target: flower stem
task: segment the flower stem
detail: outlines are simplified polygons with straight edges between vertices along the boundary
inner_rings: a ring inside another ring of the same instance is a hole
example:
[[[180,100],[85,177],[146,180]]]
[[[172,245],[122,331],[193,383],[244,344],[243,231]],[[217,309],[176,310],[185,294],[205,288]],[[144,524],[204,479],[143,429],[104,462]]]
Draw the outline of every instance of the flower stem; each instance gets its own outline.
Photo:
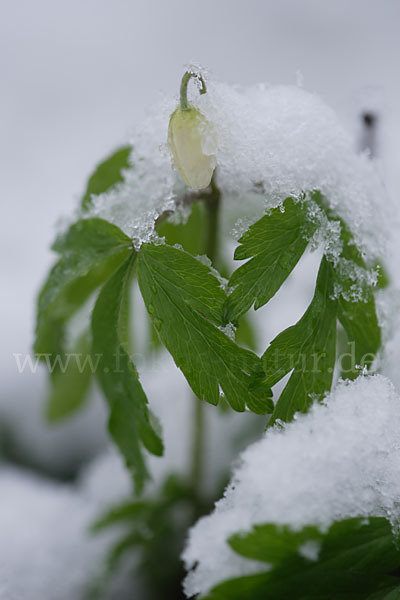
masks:
[[[194,487],[199,492],[202,488],[202,481],[204,474],[204,458],[205,436],[206,432],[205,427],[205,412],[204,401],[194,396],[194,412],[193,431],[192,462],[191,475]],[[211,182],[211,194],[204,199],[206,211],[206,233],[205,250],[207,255],[215,266],[218,256],[218,232],[220,197],[220,192],[215,183],[214,176]]]
[[[201,82],[201,87],[198,92],[202,95],[206,93],[207,89],[203,77],[199,74],[191,71],[187,71],[183,76],[181,81],[180,92],[180,106],[181,110],[188,110],[189,106],[187,95],[188,84],[191,78],[194,78]]]
[[[215,267],[218,260],[218,240],[219,218],[220,196],[220,192],[215,183],[215,179],[213,174],[210,186],[211,188],[211,194],[205,199],[206,215],[207,222],[206,231],[206,241],[205,246],[206,254]]]
[[[205,416],[203,403],[204,401],[199,399],[193,394],[194,405],[193,408],[193,437],[192,454],[191,477],[194,489],[198,492],[200,492],[202,488],[202,483],[204,472],[204,456],[203,456],[205,437]]]

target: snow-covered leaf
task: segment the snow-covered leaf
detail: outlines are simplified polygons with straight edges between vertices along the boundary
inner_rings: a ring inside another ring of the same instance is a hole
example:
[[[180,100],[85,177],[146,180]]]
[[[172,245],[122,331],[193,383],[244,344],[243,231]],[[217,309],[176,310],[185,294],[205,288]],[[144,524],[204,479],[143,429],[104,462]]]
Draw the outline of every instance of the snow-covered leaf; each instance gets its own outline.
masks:
[[[36,354],[59,354],[63,353],[64,331],[65,323],[87,299],[92,293],[118,266],[131,250],[131,240],[117,227],[101,219],[95,218],[80,220],[71,226],[66,233],[57,238],[53,248],[61,257],[52,269],[42,288],[38,299],[35,350]]]
[[[260,360],[254,353],[240,347],[217,327],[223,325],[222,310],[226,297],[218,281],[209,268],[184,251],[164,245],[144,244],[139,252],[138,261],[138,280],[147,309],[164,344],[185,376],[196,395],[214,405],[218,404],[221,389],[232,407],[238,411],[244,411],[246,407],[255,412],[263,414],[271,412],[272,404],[268,388],[249,391],[251,375],[260,370],[261,365]]]
[[[179,245],[193,256],[198,256],[204,254],[206,241],[205,237],[206,227],[206,216],[204,204],[199,201],[192,205],[190,214],[186,222],[177,224],[166,221],[160,224],[157,229],[158,233],[161,237],[165,237],[167,244],[171,246]],[[239,319],[235,337],[237,342],[253,350],[256,348],[256,334],[253,325],[246,314]],[[230,270],[219,259],[218,262],[218,267],[221,273],[225,278]],[[157,340],[155,343],[157,347]]]
[[[373,287],[364,286],[362,299],[352,299],[348,300],[343,296],[355,284],[351,279],[340,277],[336,274],[343,292],[338,296],[338,318],[346,332],[349,344],[353,346],[355,364],[345,373],[341,373],[347,378],[355,378],[359,373],[361,367],[370,367],[374,361],[381,344],[381,332],[377,317]],[[341,220],[341,236],[343,244],[342,256],[346,260],[351,261],[361,269],[367,270],[367,267],[359,251],[355,246],[351,234],[345,224]]]

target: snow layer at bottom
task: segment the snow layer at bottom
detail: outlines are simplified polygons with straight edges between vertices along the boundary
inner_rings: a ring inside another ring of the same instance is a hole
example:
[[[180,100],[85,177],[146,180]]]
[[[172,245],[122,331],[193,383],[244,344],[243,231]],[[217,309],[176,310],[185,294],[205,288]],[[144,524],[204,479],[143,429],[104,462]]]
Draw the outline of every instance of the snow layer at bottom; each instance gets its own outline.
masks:
[[[51,483],[29,475],[25,472],[3,467],[0,473],[0,488],[1,498],[0,527],[2,542],[0,549],[0,600],[31,600],[51,598],[55,600],[64,600],[83,597],[84,591],[97,571],[99,558],[104,549],[104,544],[99,545],[97,541],[87,535],[87,529],[93,517],[93,504],[86,501],[83,495],[77,494],[70,486]]]
[[[386,516],[394,522],[399,516],[400,482],[400,399],[389,380],[381,376],[363,377],[351,383],[341,383],[323,405],[315,404],[309,414],[300,416],[283,430],[269,430],[260,441],[251,445],[242,455],[231,482],[212,514],[203,518],[192,528],[183,556],[187,569],[195,567],[186,578],[185,591],[188,596],[207,592],[217,583],[231,577],[260,570],[260,564],[235,555],[226,542],[227,537],[239,530],[250,530],[253,525],[270,522],[291,524],[295,529],[307,524],[315,524],[325,528],[334,520],[355,516]]]

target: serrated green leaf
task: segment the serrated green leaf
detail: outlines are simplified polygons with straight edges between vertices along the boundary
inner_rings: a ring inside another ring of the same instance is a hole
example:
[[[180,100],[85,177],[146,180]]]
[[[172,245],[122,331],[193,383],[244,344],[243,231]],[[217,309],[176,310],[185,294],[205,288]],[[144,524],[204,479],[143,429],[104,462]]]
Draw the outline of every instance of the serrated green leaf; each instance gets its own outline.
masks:
[[[251,375],[260,368],[260,360],[255,354],[238,346],[218,328],[222,323],[222,308],[226,297],[218,281],[209,268],[182,250],[166,246],[144,244],[139,252],[138,261],[138,279],[143,299],[164,344],[172,355],[177,366],[181,369],[197,397],[213,404],[218,404],[221,388],[232,407],[239,412],[245,410],[246,406],[254,412],[265,414],[271,410],[270,391],[266,388],[249,391]]]
[[[280,396],[270,420],[268,424],[272,424],[278,419],[285,421],[291,420],[297,411],[306,412],[315,398],[321,399],[331,387],[336,356],[336,325],[337,303],[332,297],[333,293],[333,283],[332,266],[324,257],[321,262],[314,297],[309,307],[303,316],[298,322],[281,333],[273,340],[262,357],[265,374],[265,382],[268,386],[272,386],[293,369],[290,379]]]
[[[82,219],[71,226],[68,231],[57,239],[53,248],[61,257],[52,269],[46,281],[41,290],[38,300],[36,334],[34,349],[37,354],[61,354],[63,350],[64,328],[65,323],[84,303],[93,292],[117,267],[131,251],[131,240],[118,227],[101,219]]]
[[[132,246],[132,240],[117,226],[103,219],[95,218],[80,219],[68,228],[67,231],[57,237],[52,247],[53,250],[62,256],[72,256],[80,265],[82,260],[86,260],[92,263],[103,259],[105,255],[112,254],[126,248],[126,246]],[[83,259],[80,255],[84,255]]]
[[[46,404],[46,416],[49,422],[56,423],[69,416],[81,408],[85,400],[95,366],[91,354],[91,343],[89,335],[86,330],[78,339],[74,348],[64,356],[62,358],[63,368],[60,367],[54,370],[50,381],[51,389]]]
[[[257,349],[258,343],[258,337],[253,323],[249,317],[249,315],[244,315],[238,320],[238,325],[235,336],[236,341],[241,345],[243,345],[254,351],[258,350]]]
[[[364,298],[360,300],[346,300],[341,293],[338,298],[338,318],[346,332],[349,346],[348,351],[353,356],[347,370],[342,369],[342,377],[352,379],[359,375],[361,368],[365,367],[370,368],[375,359],[381,344],[381,332],[377,316],[373,288],[363,289]],[[343,244],[342,257],[347,260],[351,261],[361,268],[367,270],[367,267],[360,253],[354,245],[353,236],[341,220],[341,236]],[[344,293],[349,291],[354,282],[350,279],[340,277],[336,274],[337,282]]]
[[[212,273],[209,267],[182,250],[165,245],[144,244],[138,256],[138,275],[139,285],[143,294],[140,275],[146,264],[151,271],[151,275],[161,284],[186,303],[192,306],[196,311],[215,324],[222,326],[222,309],[226,296],[218,280]],[[156,295],[157,290],[150,290]],[[150,307],[149,314],[153,314]],[[155,287],[156,282],[152,282]]]
[[[165,239],[167,244],[171,246],[179,245],[193,256],[203,255],[205,244],[205,212],[203,203],[197,202],[190,207],[190,215],[185,223],[175,223],[168,220],[165,220],[157,226],[157,232],[160,237]],[[150,348],[156,351],[162,347],[162,343],[156,330],[150,318],[149,338]]]
[[[370,368],[376,357],[378,351],[381,345],[381,331],[378,323],[374,298],[372,292],[368,294],[368,301],[346,301],[341,296],[338,300],[338,317],[347,334],[348,343],[347,354],[351,356],[351,361],[346,369],[342,368],[341,374],[345,378],[353,379],[359,375],[361,369],[364,367]]]
[[[228,284],[235,288],[226,303],[225,312],[226,322],[235,321],[253,305],[256,310],[267,303],[275,294],[292,271],[305,251],[308,243],[305,233],[306,221],[302,204],[288,197],[283,204],[284,213],[280,207],[274,209],[250,227],[248,231],[241,237],[234,256],[235,260],[251,259],[233,273]]]
[[[365,367],[370,368],[381,345],[381,332],[377,316],[374,295],[372,286],[365,285],[362,294],[363,298],[359,300],[346,300],[344,296],[351,296],[354,285],[354,278],[344,275],[335,266],[333,273],[335,284],[340,292],[338,296],[338,318],[346,332],[348,340],[348,347],[342,358],[345,358],[341,375],[345,378],[353,379],[359,375],[361,368]],[[354,236],[343,220],[330,209],[320,192],[316,191],[312,195],[313,199],[327,215],[328,219],[339,222],[341,230],[340,236],[342,244],[341,258],[358,268],[369,271],[360,251],[355,243]],[[384,287],[386,284],[384,268],[380,268],[381,275],[378,279],[378,287]]]
[[[163,451],[161,439],[153,427],[151,414],[147,406],[147,399],[139,380],[137,371],[129,356],[127,344],[128,330],[127,319],[131,278],[136,254],[132,253],[103,287],[96,302],[92,318],[93,354],[100,359],[96,375],[110,406],[109,430],[125,459],[128,467],[133,471],[137,490],[141,489],[145,480],[149,477],[144,458],[141,445],[154,454],[161,455]]]
[[[160,237],[164,237],[169,246],[179,245],[194,257],[202,255],[204,253],[206,242],[205,230],[206,224],[206,216],[203,203],[199,201],[192,205],[190,214],[186,223],[182,224],[175,224],[167,221],[158,226],[157,230]],[[255,350],[257,345],[256,335],[253,326],[245,314],[240,319],[236,333],[236,341],[253,350]],[[160,344],[159,337],[152,326],[151,333],[151,346],[157,349]],[[229,271],[225,265],[219,265],[221,273],[225,276]]]
[[[289,527],[272,524],[257,526],[248,534],[233,536],[229,541],[232,548],[242,556],[268,563],[270,570],[260,574],[246,576],[230,580],[218,585],[206,596],[206,600],[280,600],[288,598],[299,600],[366,600],[374,594],[376,598],[385,598],[388,593],[394,593],[400,582],[399,577],[392,574],[400,565],[400,553],[388,521],[383,518],[360,519],[356,518],[334,523],[325,534],[312,527],[306,527],[299,531],[292,531]],[[314,556],[307,557],[306,548],[314,547]]]
[[[86,210],[90,207],[92,195],[98,195],[105,192],[110,189],[118,183],[124,181],[123,170],[130,166],[129,160],[132,149],[132,146],[125,146],[118,149],[98,165],[88,181],[86,189],[82,199],[82,209]]]

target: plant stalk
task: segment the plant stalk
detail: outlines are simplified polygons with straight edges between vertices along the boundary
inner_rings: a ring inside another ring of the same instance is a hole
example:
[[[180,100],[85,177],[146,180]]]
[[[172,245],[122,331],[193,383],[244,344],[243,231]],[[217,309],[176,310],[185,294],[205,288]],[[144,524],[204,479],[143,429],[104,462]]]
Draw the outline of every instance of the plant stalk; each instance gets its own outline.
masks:
[[[195,404],[194,409],[193,436],[191,477],[196,491],[201,493],[202,486],[201,485],[204,474],[204,456],[205,436],[206,432],[205,427],[205,412],[204,401],[194,396],[194,400]],[[204,199],[206,210],[206,231],[205,250],[208,257],[214,266],[218,258],[218,243],[220,192],[215,183],[214,175],[211,184],[211,194]]]

